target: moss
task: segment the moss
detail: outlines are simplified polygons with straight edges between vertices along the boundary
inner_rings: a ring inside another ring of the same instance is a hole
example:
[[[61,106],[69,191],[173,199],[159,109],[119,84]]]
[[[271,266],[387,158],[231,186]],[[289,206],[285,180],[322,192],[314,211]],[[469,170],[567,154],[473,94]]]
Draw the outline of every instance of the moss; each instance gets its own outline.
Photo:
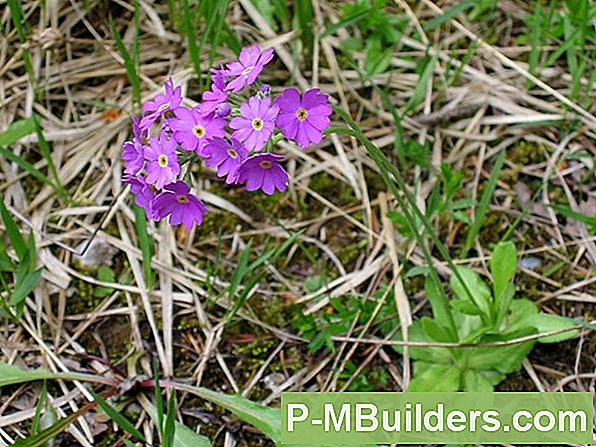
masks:
[[[507,154],[507,159],[512,162],[521,165],[525,165],[538,163],[546,161],[548,157],[548,146],[538,143],[526,141],[521,141],[510,149]]]
[[[245,379],[248,379],[252,373],[262,366],[265,362],[276,342],[275,340],[268,339],[266,340],[257,340],[250,343],[238,346],[234,348],[234,353],[242,359],[241,361],[243,365],[242,374]]]
[[[368,244],[368,240],[362,239],[352,243],[344,246],[337,252],[337,256],[343,265],[348,265],[356,260],[363,252],[366,248]]]
[[[309,184],[309,187],[314,191],[328,198],[332,199],[333,203],[338,206],[342,206],[355,200],[354,190],[344,182],[330,175],[326,172],[322,172],[311,177]],[[332,193],[332,197],[328,197],[330,193]]]

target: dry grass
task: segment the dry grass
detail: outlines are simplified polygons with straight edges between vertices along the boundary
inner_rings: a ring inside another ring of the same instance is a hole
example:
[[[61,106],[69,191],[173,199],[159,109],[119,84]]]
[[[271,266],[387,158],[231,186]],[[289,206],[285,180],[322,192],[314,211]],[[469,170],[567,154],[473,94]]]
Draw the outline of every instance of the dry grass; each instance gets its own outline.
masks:
[[[146,287],[131,201],[122,183],[121,146],[128,136],[132,94],[123,64],[112,40],[105,12],[110,8],[117,13],[119,30],[128,42],[133,34],[129,2],[24,2],[23,7],[32,29],[26,45],[20,45],[7,6],[0,7],[0,130],[33,113],[39,114],[61,182],[73,199],[69,204],[7,159],[0,158],[0,192],[24,232],[33,231],[44,276],[29,298],[20,324],[0,320],[0,359],[24,367],[42,366],[53,371],[86,371],[109,375],[114,367],[128,375],[152,375],[151,362],[155,358],[163,376],[181,378],[225,392],[236,392],[269,405],[286,390],[345,390],[365,375],[376,389],[403,390],[411,376],[408,350],[399,356],[387,345],[398,331],[406,341],[408,324],[426,311],[426,300],[420,283],[399,273],[426,264],[417,245],[398,234],[386,211],[397,206],[378,178],[377,168],[357,141],[331,134],[321,146],[302,150],[290,144],[283,145],[292,182],[289,192],[270,200],[238,190],[229,190],[210,172],[200,177],[199,194],[212,210],[206,224],[190,232],[164,225],[148,225],[157,250],[151,265],[157,276],[153,289]],[[521,257],[539,260],[541,268],[522,267],[517,279],[519,291],[539,303],[545,312],[594,320],[596,241],[586,226],[555,213],[548,205],[564,200],[574,209],[593,216],[596,206],[594,159],[596,152],[596,117],[569,96],[570,73],[564,63],[531,76],[527,62],[529,47],[515,43],[519,22],[528,11],[524,2],[502,1],[495,12],[498,40],[491,45],[481,37],[488,29],[460,15],[442,27],[425,32],[422,23],[448,9],[450,2],[396,0],[386,10],[409,17],[408,29],[392,53],[391,73],[373,76],[398,110],[404,110],[420,81],[415,61],[431,55],[437,58],[421,104],[402,122],[407,139],[429,144],[433,168],[444,162],[465,173],[465,189],[479,199],[497,153],[508,151],[507,161],[489,208],[489,218],[469,257],[457,260],[486,274],[487,252],[517,218],[522,219],[512,235]],[[358,72],[346,62],[339,45],[351,33],[345,28],[316,42],[309,60],[300,59],[298,33],[277,34],[250,0],[239,0],[231,5],[226,21],[242,41],[275,47],[278,56],[270,80],[276,90],[282,84],[318,85],[358,121],[365,134],[390,155],[395,141],[394,121],[377,92],[364,84]],[[589,332],[572,341],[535,350],[519,374],[503,384],[505,389],[594,391],[596,380],[596,338]],[[199,98],[183,39],[168,23],[166,5],[141,1],[140,63],[143,98],[150,98],[169,75],[192,97]],[[384,284],[388,288],[369,323],[360,326],[356,314],[348,332],[336,336],[336,351],[307,352],[307,341],[288,323],[296,309],[315,316],[328,311],[331,298],[351,295],[368,301]],[[304,231],[282,260],[268,267],[269,272],[231,323],[224,325],[223,312],[233,306],[225,292],[234,268],[249,239],[259,254],[286,239],[296,230]],[[217,445],[266,445],[250,428],[188,396],[179,396],[179,414],[190,427],[204,426]],[[2,393],[0,400],[0,445],[28,433],[40,387],[23,385]],[[79,419],[56,444],[94,446],[112,427],[97,414]],[[58,382],[47,395],[60,417],[77,410],[89,397],[87,385]],[[422,210],[437,180],[437,170],[413,166],[406,176]],[[384,336],[372,322],[391,290],[400,324]],[[341,18],[337,2],[313,0],[315,34]],[[11,148],[44,173],[48,168],[33,133]],[[465,237],[461,224],[452,219],[435,224],[455,256]],[[136,409],[142,429],[152,439],[145,397],[139,396]],[[330,279],[323,292],[306,290],[306,279],[324,274]],[[37,85],[30,84],[22,59],[24,47],[30,52]],[[99,280],[96,266],[111,265],[116,281]],[[218,47],[218,63],[233,59],[233,51]],[[386,383],[375,384],[373,371],[386,371]],[[445,86],[454,69],[461,72],[459,81]],[[111,289],[104,297],[92,297],[98,286]],[[450,269],[436,258],[440,275],[447,276]],[[561,261],[562,267],[550,276],[544,272]],[[366,54],[355,52],[355,63],[363,63]],[[468,46],[475,45],[479,50],[466,58]],[[83,256],[78,256],[89,240],[94,239]]]

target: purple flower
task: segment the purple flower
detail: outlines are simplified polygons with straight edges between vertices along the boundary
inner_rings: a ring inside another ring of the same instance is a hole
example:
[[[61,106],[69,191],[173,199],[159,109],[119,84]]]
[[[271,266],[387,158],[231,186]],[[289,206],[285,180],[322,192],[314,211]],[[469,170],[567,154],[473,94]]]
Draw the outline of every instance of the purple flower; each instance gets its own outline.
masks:
[[[239,58],[239,62],[234,62],[227,64],[227,68],[224,73],[227,77],[236,77],[230,82],[229,82],[225,89],[234,92],[238,92],[243,89],[246,85],[250,85],[254,83],[256,79],[263,69],[266,64],[273,58],[273,50],[269,49],[264,51],[256,44],[242,49]]]
[[[196,197],[190,193],[190,187],[183,181],[177,181],[177,182],[167,186],[167,189],[158,195],[155,199],[153,204],[157,217],[161,219],[169,215],[169,222],[173,225],[183,224],[186,228],[191,229],[195,223],[198,225],[202,224],[204,214],[208,211],[205,205]]]
[[[169,110],[174,110],[182,103],[181,86],[175,86],[171,77],[165,84],[165,93],[157,95],[154,100],[150,100],[144,103],[143,110],[145,113],[150,112],[142,118],[139,125],[140,129],[147,129],[164,113]]]
[[[145,157],[148,161],[147,168],[147,183],[154,185],[157,189],[161,189],[166,185],[173,182],[180,173],[180,166],[177,159],[176,150],[176,142],[172,139],[168,139],[166,134],[162,133],[159,138],[154,136],[150,138],[150,146],[145,148]]]
[[[191,110],[184,107],[179,107],[174,112],[177,117],[168,121],[173,132],[173,138],[180,144],[182,148],[188,151],[195,151],[197,154],[202,155],[202,151],[208,139],[215,137],[221,137],[225,136],[225,128],[226,121],[222,118],[211,116],[204,116],[195,108]]]
[[[243,142],[248,150],[260,151],[264,148],[265,144],[270,137],[275,127],[275,119],[279,111],[279,106],[272,104],[269,96],[261,99],[255,97],[251,97],[248,102],[240,105],[240,117],[233,118],[230,122],[230,127],[236,131],[231,136]]]
[[[125,168],[124,173],[134,175],[140,172],[144,165],[144,148],[140,141],[136,137],[131,141],[126,141],[123,145],[122,158],[125,163]]]
[[[213,68],[210,70],[212,74],[211,78],[214,85],[215,85],[220,89],[225,89],[226,83],[226,71],[222,64],[219,69]]]
[[[142,142],[146,139],[148,134],[147,129],[142,129],[140,126],[141,119],[138,116],[134,115],[132,116],[133,128],[133,134],[134,138],[140,142]]]
[[[246,187],[247,191],[253,191],[259,189],[269,195],[273,194],[276,188],[280,191],[284,192],[288,184],[288,176],[286,172],[278,162],[284,156],[268,153],[251,156],[242,162],[237,171],[238,179],[238,183],[246,183]]]
[[[248,152],[237,139],[232,138],[229,144],[225,139],[216,137],[210,140],[204,149],[206,160],[206,164],[211,167],[217,167],[217,175],[220,177],[227,175],[226,183],[231,184],[237,180],[237,167],[248,157]]]
[[[134,200],[137,205],[145,209],[146,217],[152,220],[158,220],[153,207],[153,201],[156,195],[151,186],[147,183],[143,177],[138,177],[126,176],[123,180],[123,182],[131,185],[131,191],[135,196]]]
[[[215,108],[214,113],[215,115],[223,118],[227,117],[231,113],[231,109],[230,105],[226,103],[221,103],[223,104],[220,104]]]
[[[202,103],[198,107],[199,112],[203,115],[207,115],[213,112],[221,105],[226,101],[228,97],[228,92],[224,91],[225,85],[221,79],[217,81],[214,80],[210,91],[207,91],[202,94]],[[214,79],[218,79],[218,78],[214,76]]]
[[[332,108],[328,103],[328,95],[324,94],[320,94],[318,88],[314,88],[307,91],[301,96],[297,89],[293,88],[289,88],[284,90],[283,94],[276,99],[276,104],[280,107],[280,112],[276,120],[276,125],[282,129],[282,133],[286,138],[294,140],[302,147],[306,147],[312,142],[316,144],[321,143],[323,130],[329,126],[330,122],[329,116],[332,112]]]

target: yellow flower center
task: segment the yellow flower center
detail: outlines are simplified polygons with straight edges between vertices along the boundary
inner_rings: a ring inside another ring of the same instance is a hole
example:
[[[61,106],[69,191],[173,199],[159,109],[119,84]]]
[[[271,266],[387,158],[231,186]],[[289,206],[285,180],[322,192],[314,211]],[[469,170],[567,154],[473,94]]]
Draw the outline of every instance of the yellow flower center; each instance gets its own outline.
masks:
[[[170,102],[167,102],[165,103],[160,106],[159,105],[158,112],[162,112],[167,109],[170,105]]]
[[[236,151],[232,149],[228,149],[228,154],[231,158],[235,158],[234,159],[238,157],[238,155]]]
[[[260,162],[260,164],[261,168],[266,169],[270,169],[272,165],[272,163],[271,162],[267,160],[264,160]]]
[[[185,195],[178,195],[176,199],[178,203],[182,203],[180,204],[187,203],[189,201],[188,197]]]
[[[203,137],[205,135],[205,131],[204,127],[200,126],[198,126],[193,129],[194,134],[199,138]]]
[[[256,118],[252,120],[252,125],[255,130],[260,130],[263,126],[263,122],[260,118]]]
[[[168,157],[165,155],[161,155],[158,160],[158,162],[161,167],[165,167],[168,166]]]
[[[252,66],[250,66],[246,68],[242,71],[242,75],[246,75],[250,73],[253,69],[254,67]]]
[[[307,111],[303,108],[299,108],[296,114],[299,120],[302,121],[306,120],[306,119],[308,115]]]

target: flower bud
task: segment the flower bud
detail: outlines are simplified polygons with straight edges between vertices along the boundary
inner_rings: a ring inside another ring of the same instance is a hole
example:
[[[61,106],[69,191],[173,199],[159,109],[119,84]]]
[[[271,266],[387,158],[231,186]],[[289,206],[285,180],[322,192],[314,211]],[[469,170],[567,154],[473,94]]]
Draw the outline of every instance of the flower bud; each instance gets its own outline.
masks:
[[[226,103],[223,103],[218,105],[215,109],[215,115],[216,115],[223,118],[227,117],[230,113],[231,109],[230,105]]]

